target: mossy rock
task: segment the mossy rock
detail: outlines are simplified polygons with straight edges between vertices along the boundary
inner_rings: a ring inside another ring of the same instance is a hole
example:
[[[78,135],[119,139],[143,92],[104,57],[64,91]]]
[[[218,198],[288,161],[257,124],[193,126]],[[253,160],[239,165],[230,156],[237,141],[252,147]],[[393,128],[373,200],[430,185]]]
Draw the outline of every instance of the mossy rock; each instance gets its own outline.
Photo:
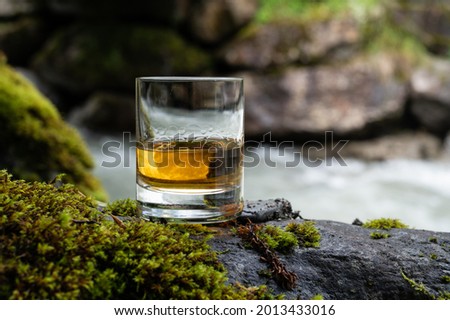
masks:
[[[54,105],[47,99],[30,83],[7,64],[4,56],[0,56],[0,122],[2,126],[0,133],[0,168],[7,169],[19,178],[30,180],[41,180],[48,181],[54,178],[58,173],[65,173],[67,181],[76,184],[82,192],[92,195],[101,200],[106,199],[106,194],[98,180],[92,176],[91,170],[94,164],[90,154],[84,142],[76,130],[64,122]]]
[[[0,299],[259,299],[272,297],[264,286],[248,288],[238,284],[227,284],[226,273],[215,252],[209,248],[207,235],[193,229],[147,222],[137,218],[124,222],[118,222],[118,218],[107,220],[109,214],[119,214],[132,215],[137,205],[130,200],[110,204],[103,213],[97,210],[95,200],[81,194],[72,184],[50,184],[39,182],[31,183],[20,180],[12,180],[6,171],[1,170],[0,178]]]
[[[145,26],[108,24],[96,25],[83,24],[72,26],[55,34],[47,43],[35,60],[34,66],[40,74],[53,84],[74,93],[85,93],[100,89],[119,89],[132,90],[134,86],[134,79],[139,76],[160,75],[197,75],[208,69],[211,65],[211,61],[208,55],[200,49],[188,43],[172,30]]]

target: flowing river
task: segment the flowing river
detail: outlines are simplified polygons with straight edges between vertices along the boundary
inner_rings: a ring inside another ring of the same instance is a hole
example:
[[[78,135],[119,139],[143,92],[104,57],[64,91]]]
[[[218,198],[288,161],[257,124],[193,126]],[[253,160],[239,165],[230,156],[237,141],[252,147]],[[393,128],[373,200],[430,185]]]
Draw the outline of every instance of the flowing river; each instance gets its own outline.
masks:
[[[381,217],[398,218],[413,228],[450,232],[450,157],[435,161],[413,160],[395,160],[368,163],[358,160],[346,160],[346,166],[335,161],[328,165],[324,163],[315,167],[308,166],[301,162],[296,167],[286,168],[286,163],[293,159],[292,151],[281,154],[276,150],[269,150],[264,147],[258,147],[250,160],[244,162],[255,162],[255,154],[261,159],[267,159],[271,161],[261,161],[255,166],[245,168],[244,185],[245,198],[251,200],[262,199],[285,198],[291,202],[294,210],[299,210],[303,218],[332,220],[350,223],[356,218],[364,221]],[[117,138],[87,134],[84,134],[97,163],[94,173],[102,181],[112,200],[129,197],[135,198],[135,148],[119,147],[119,143],[105,144],[109,141],[123,141]]]

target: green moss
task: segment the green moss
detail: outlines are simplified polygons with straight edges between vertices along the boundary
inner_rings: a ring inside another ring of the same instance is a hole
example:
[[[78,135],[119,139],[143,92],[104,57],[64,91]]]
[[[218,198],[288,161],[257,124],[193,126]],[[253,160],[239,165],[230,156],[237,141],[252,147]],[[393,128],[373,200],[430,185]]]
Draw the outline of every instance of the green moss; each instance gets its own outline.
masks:
[[[71,184],[57,185],[37,182],[31,183],[20,180],[12,180],[4,169],[0,174],[0,259],[0,299],[253,299],[270,298],[265,287],[252,288],[228,284],[223,266],[218,262],[215,252],[211,250],[205,237],[192,238],[189,234],[168,226],[136,219],[121,225],[104,219],[104,215],[96,209],[96,201],[83,195]],[[132,202],[124,202],[119,206],[126,211],[134,209]]]
[[[438,258],[437,254],[433,253],[430,254],[430,259],[435,260]]]
[[[0,130],[0,168],[5,168],[20,178],[31,180],[51,180],[58,173],[65,173],[66,181],[76,184],[82,192],[92,195],[99,199],[106,199],[106,195],[98,180],[93,177],[90,171],[93,166],[93,161],[85,144],[76,130],[64,122],[57,110],[33,85],[7,65],[4,58],[0,60],[0,123],[2,123],[2,130]]]
[[[433,243],[437,244],[438,242],[437,243],[437,238],[435,237],[429,237],[428,241],[432,243]]]
[[[293,233],[284,231],[282,228],[275,226],[270,225],[266,225],[257,232],[257,234],[260,238],[262,240],[267,243],[268,247],[272,249],[282,253],[286,253],[290,252],[293,248],[298,246],[298,241]]]
[[[289,223],[286,227],[286,231],[291,232],[295,235],[298,240],[300,247],[320,247],[320,242],[321,236],[319,231],[316,227],[314,221],[306,221],[302,223],[295,223],[297,222]]]
[[[378,229],[389,230],[393,228],[408,228],[408,226],[400,221],[399,219],[385,218],[379,218],[381,219],[369,220],[363,224],[364,229],[365,228],[374,229]]]
[[[416,282],[416,281],[406,276],[406,275],[402,270],[401,274],[403,278],[404,279],[409,283],[412,288],[413,288],[420,298],[424,299],[441,300],[450,300],[450,292],[446,291],[440,291],[438,295],[437,296],[431,293],[430,291],[424,284]]]
[[[282,1],[276,0],[262,0],[260,4],[260,8],[257,13],[255,19],[259,23],[264,23],[276,21],[282,21],[291,20],[302,21],[326,18],[340,13],[349,10],[349,6],[346,1],[334,0],[310,1],[312,0],[286,0]]]
[[[424,284],[420,283],[418,283],[414,280],[406,276],[407,275],[403,272],[401,272],[401,274],[404,280],[406,280],[419,296],[423,297],[421,298],[435,299],[435,297],[428,289]]]
[[[277,21],[299,21],[306,24],[313,22],[334,19],[340,16],[358,21],[361,37],[361,48],[368,54],[388,53],[399,58],[399,71],[404,72],[409,69],[408,65],[424,61],[427,52],[422,40],[415,34],[414,30],[409,30],[407,25],[398,24],[398,8],[392,8],[399,4],[384,0],[360,0],[356,1],[324,0],[317,1],[305,0],[262,0],[260,8],[255,17],[256,22],[262,24]]]
[[[317,294],[310,298],[310,300],[324,300],[324,299],[323,295],[319,294]]]
[[[137,203],[135,200],[127,199],[121,199],[117,200],[107,204],[107,205],[103,211],[106,214],[111,214],[116,216],[137,217],[139,216],[137,205]]]
[[[450,283],[450,277],[449,275],[445,275],[441,277],[441,281],[444,283]]]
[[[379,239],[385,239],[390,237],[390,234],[382,232],[372,232],[370,235],[371,238],[374,239],[378,240]]]
[[[363,32],[364,47],[367,53],[376,54],[381,52],[404,58],[402,63],[406,64],[421,63],[425,61],[426,53],[426,49],[422,42],[415,36],[403,28],[395,21],[390,21],[393,19],[388,15],[384,15],[383,20],[378,23],[365,23]]]

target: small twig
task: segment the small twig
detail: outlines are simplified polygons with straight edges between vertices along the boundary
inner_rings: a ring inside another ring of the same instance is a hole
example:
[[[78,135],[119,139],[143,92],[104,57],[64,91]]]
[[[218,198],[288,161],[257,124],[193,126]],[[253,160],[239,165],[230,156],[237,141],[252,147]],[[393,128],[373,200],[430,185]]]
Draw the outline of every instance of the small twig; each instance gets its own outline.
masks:
[[[118,218],[115,215],[111,214],[110,215],[116,224],[120,227],[124,229],[126,229],[126,227],[124,223]]]
[[[246,242],[251,244],[254,249],[261,254],[261,260],[269,264],[271,270],[277,283],[284,288],[291,290],[296,286],[296,282],[298,278],[296,274],[292,272],[287,270],[284,265],[279,258],[261,238],[257,235],[257,231],[261,228],[253,224],[249,224],[246,226],[240,226],[237,231],[238,235]]]

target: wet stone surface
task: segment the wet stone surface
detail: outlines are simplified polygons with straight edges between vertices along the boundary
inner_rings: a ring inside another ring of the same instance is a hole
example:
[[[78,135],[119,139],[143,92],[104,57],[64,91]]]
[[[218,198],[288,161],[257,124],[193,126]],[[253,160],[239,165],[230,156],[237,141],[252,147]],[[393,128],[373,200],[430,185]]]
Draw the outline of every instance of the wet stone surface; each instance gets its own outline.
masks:
[[[450,292],[450,284],[444,280],[450,275],[450,233],[410,229],[392,229],[388,231],[364,228],[360,226],[331,221],[317,220],[315,224],[321,234],[320,248],[296,248],[289,254],[277,253],[287,270],[295,273],[298,279],[294,288],[290,290],[281,287],[274,279],[268,266],[257,251],[244,245],[241,239],[228,228],[220,228],[215,237],[210,240],[210,245],[218,254],[220,260],[228,271],[228,278],[231,283],[239,282],[247,286],[267,285],[276,294],[283,294],[286,299],[308,299],[320,293],[326,299],[427,299],[431,296],[418,292],[404,276],[426,287],[429,294],[437,298],[445,292]],[[239,223],[249,219],[253,221],[285,227],[288,223],[294,221],[300,223],[304,221],[293,212],[288,201],[283,199],[248,202]],[[389,233],[389,238],[375,239],[370,236],[374,232]]]

